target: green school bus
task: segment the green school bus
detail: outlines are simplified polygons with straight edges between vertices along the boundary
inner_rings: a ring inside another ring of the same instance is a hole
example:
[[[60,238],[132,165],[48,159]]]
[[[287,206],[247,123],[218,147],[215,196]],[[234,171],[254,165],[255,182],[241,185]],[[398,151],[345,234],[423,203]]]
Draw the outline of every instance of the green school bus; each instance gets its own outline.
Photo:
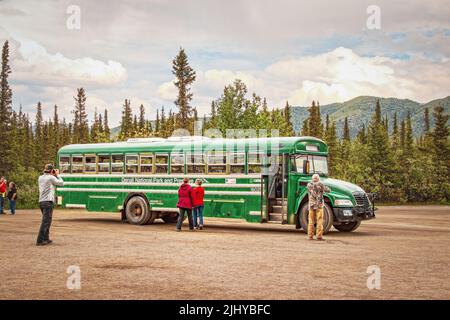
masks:
[[[67,145],[58,150],[58,164],[65,186],[57,188],[57,203],[66,208],[82,208],[92,211],[118,212],[133,225],[151,224],[158,218],[167,223],[175,223],[178,217],[177,190],[184,177],[188,177],[193,185],[196,179],[201,179],[205,192],[204,217],[237,218],[250,222],[288,224],[295,225],[297,229],[307,230],[308,206],[307,184],[314,173],[319,173],[322,182],[330,188],[331,192],[325,194],[324,223],[324,232],[328,232],[333,225],[338,231],[349,232],[357,229],[362,220],[375,218],[373,200],[362,188],[350,183],[328,177],[327,157],[329,152],[327,146],[320,138],[298,137],[225,139],[198,137],[144,138],[129,139],[125,142]]]

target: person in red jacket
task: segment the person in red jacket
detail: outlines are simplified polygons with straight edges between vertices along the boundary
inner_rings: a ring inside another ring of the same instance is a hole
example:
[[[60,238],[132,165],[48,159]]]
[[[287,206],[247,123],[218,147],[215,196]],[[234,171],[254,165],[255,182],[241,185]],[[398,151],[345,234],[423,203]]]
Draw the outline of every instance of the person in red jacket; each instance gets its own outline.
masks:
[[[194,228],[192,216],[192,188],[189,183],[189,179],[184,177],[183,183],[180,187],[178,191],[178,201],[177,206],[179,209],[179,214],[177,223],[176,228],[177,231],[181,231],[181,226],[184,219],[185,213],[187,213],[189,222],[189,230],[193,230]]]
[[[5,178],[1,176],[0,181],[0,214],[4,214],[4,207],[6,194],[7,188],[7,182]]]
[[[205,192],[203,187],[201,186],[202,182],[200,179],[197,179],[195,184],[196,184],[192,194],[193,194],[193,210],[194,224],[194,228],[202,230],[203,228],[203,220],[204,198],[204,194]]]

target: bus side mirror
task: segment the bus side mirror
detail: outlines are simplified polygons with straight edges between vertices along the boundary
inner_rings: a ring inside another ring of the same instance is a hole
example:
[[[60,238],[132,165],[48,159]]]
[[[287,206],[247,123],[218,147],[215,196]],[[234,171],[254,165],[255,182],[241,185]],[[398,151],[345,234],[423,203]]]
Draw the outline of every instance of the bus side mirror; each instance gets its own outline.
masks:
[[[307,160],[303,160],[303,172],[304,174],[308,174],[310,171],[310,162]]]

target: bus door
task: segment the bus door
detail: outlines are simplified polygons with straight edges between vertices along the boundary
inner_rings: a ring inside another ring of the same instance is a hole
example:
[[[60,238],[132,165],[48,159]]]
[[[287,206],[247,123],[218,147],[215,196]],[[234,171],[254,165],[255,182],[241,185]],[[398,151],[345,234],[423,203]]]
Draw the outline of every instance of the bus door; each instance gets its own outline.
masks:
[[[287,221],[287,197],[286,199],[288,182],[288,173],[287,169],[288,159],[287,155],[283,154],[282,156],[278,157],[269,169],[263,172],[261,182],[262,182],[261,191],[261,217],[263,222],[267,221],[283,223]]]

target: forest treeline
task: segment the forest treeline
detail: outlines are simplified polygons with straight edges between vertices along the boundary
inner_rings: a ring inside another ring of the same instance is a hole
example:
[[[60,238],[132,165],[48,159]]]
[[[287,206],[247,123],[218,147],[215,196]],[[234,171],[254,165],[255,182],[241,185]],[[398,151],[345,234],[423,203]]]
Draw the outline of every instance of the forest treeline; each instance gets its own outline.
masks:
[[[425,109],[423,116],[424,134],[414,139],[410,116],[398,123],[396,115],[393,119],[382,118],[382,106],[378,100],[370,124],[366,127],[361,127],[355,140],[350,138],[348,123],[346,118],[342,136],[337,136],[336,123],[328,116],[322,120],[319,102],[313,101],[309,111],[309,116],[304,122],[300,134],[322,138],[329,146],[329,169],[331,177],[348,181],[359,185],[369,192],[378,192],[381,202],[429,202],[448,203],[450,199],[450,154],[448,116],[440,105],[432,110]],[[0,81],[0,174],[18,185],[19,191],[18,208],[32,208],[37,206],[37,178],[45,163],[55,163],[57,150],[62,146],[73,143],[94,143],[112,141],[107,109],[94,113],[92,122],[88,120],[86,104],[87,91],[83,88],[76,89],[71,119],[60,117],[58,105],[54,105],[53,116],[48,119],[43,119],[41,102],[36,102],[36,111],[33,117],[12,105],[12,91],[9,84],[11,72],[9,57],[9,45],[7,40],[3,45]],[[227,129],[247,129],[266,130],[269,136],[274,129],[281,136],[295,136],[291,120],[291,107],[288,102],[281,108],[269,108],[266,99],[254,93],[250,95],[244,82],[237,79],[224,88],[222,95],[211,103],[210,114],[202,118],[203,131],[213,129],[225,136]],[[193,96],[191,89],[197,75],[190,65],[185,51],[181,48],[171,64],[178,94],[174,104],[177,108],[166,113],[163,106],[153,115],[147,116],[142,104],[134,114],[129,98],[124,100],[118,140],[136,137],[169,137],[175,129],[183,129],[192,134],[198,117],[196,108],[191,105]],[[431,116],[435,121],[434,129],[429,126]]]

